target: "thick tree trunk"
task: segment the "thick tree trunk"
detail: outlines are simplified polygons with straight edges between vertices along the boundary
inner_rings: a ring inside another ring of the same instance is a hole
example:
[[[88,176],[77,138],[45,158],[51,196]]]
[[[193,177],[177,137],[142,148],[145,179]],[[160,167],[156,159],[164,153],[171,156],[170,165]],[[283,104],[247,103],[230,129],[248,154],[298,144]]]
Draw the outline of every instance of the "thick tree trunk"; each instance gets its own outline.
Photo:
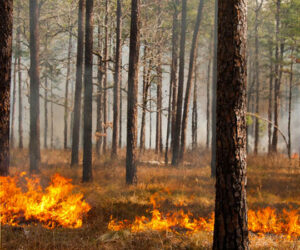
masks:
[[[277,0],[276,3],[276,17],[275,15],[276,23],[276,27],[275,38],[276,42],[275,49],[275,70],[274,75],[275,73],[274,93],[274,125],[272,143],[272,151],[273,153],[277,153],[278,134],[278,130],[277,128],[279,124],[278,120],[280,103],[280,85],[281,85],[279,77],[279,63],[280,65],[279,58],[279,39],[280,19],[280,12],[281,0]]]
[[[247,6],[244,0],[224,1],[220,0],[218,4],[218,66],[217,99],[217,145],[216,178],[215,220],[213,249],[249,249],[247,221],[246,186],[247,182],[246,175],[246,88],[247,77],[246,56]]]
[[[140,38],[140,0],[131,0],[131,20],[129,56],[128,86],[128,92],[127,131],[127,137],[126,160],[126,183],[130,185],[131,184],[137,183],[136,149],[137,139],[137,104],[138,86],[139,60]]]
[[[202,18],[202,13],[204,2],[204,0],[200,0],[198,10],[196,22],[193,35],[192,45],[190,55],[189,70],[186,89],[184,104],[184,108],[183,113],[181,129],[181,140],[180,157],[180,161],[181,159],[182,161],[185,150],[186,138],[186,131],[188,118],[190,97],[192,87],[192,83],[195,65],[195,61],[196,53],[198,46],[197,46],[199,34],[199,30]]]
[[[84,23],[83,25],[84,20],[85,0],[79,0],[78,23],[78,31],[77,50],[76,73],[75,93],[74,102],[74,118],[72,136],[72,147],[71,162],[71,166],[77,165],[79,161],[79,146],[80,131],[81,109],[81,104],[82,86],[83,64],[83,56],[84,42],[83,44],[84,36]]]
[[[72,46],[72,29],[70,26],[69,35],[68,56],[67,61],[67,70],[66,81],[65,90],[64,109],[64,149],[66,150],[68,147],[68,126],[69,110],[68,112],[69,104],[69,91],[70,73],[71,56]]]
[[[179,75],[178,88],[177,102],[176,115],[175,131],[174,138],[172,160],[172,165],[174,166],[178,165],[180,149],[180,135],[181,127],[182,105],[183,94],[184,82],[184,75],[185,55],[185,51],[186,29],[186,22],[187,4],[187,0],[182,0],[182,13],[181,30],[180,51]]]
[[[40,80],[39,63],[39,8],[37,0],[30,0],[29,6],[30,12],[30,143],[29,147],[30,159],[30,173],[39,172],[40,154],[40,123],[39,112],[40,110],[39,97]]]
[[[271,45],[270,46],[269,50],[270,62],[270,67],[269,84],[269,88],[268,107],[268,120],[271,121],[272,121],[272,111],[273,93],[273,50]],[[270,154],[272,150],[272,124],[270,123],[268,123],[268,154]],[[270,41],[270,45],[271,43]]]
[[[83,147],[83,169],[82,182],[88,182],[93,180],[92,172],[92,105],[93,83],[93,0],[87,0],[86,5],[86,23],[85,46],[85,61],[84,84],[84,124]]]
[[[103,153],[106,153],[107,143],[107,113],[108,109],[107,104],[107,79],[108,73],[107,75],[108,61],[108,0],[106,0],[105,5],[105,24],[104,22],[105,29],[105,33],[104,52],[104,69],[103,67],[104,75],[104,80],[103,85],[104,89],[103,94],[103,122],[104,124],[103,131],[105,135],[103,138]]]
[[[120,71],[121,67],[122,47],[122,43],[121,39],[122,31],[122,11],[121,0],[117,0],[117,14],[116,43],[116,59],[114,77],[114,94],[113,115],[113,127],[112,148],[112,157],[116,156],[118,147],[117,145],[118,141],[119,132],[118,128],[119,124],[119,106],[120,84],[120,77],[121,79]]]
[[[174,137],[176,133],[175,129],[176,119],[176,115],[177,93],[177,85],[178,57],[178,53],[179,25],[178,19],[179,13],[179,0],[173,0],[174,11],[173,15],[172,32],[172,58],[171,67],[170,84],[172,87],[172,112],[171,143],[171,149],[173,148],[174,138]]]
[[[216,124],[217,104],[217,57],[218,37],[218,0],[215,0],[215,7],[214,28],[214,42],[213,69],[212,74],[213,72],[212,81],[212,124],[211,131],[212,135],[211,142],[211,177],[215,177],[216,175]]]
[[[0,176],[7,176],[9,173],[9,150],[10,110],[10,93],[12,57],[12,52],[13,12],[13,0],[0,1],[0,33],[1,37],[0,42],[0,101],[0,162]]]

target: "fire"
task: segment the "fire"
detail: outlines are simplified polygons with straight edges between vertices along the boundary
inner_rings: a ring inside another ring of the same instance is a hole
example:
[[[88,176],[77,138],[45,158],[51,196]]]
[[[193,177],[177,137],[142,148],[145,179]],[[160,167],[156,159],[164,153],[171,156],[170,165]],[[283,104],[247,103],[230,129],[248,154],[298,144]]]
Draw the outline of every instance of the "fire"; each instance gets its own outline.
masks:
[[[73,193],[74,187],[70,180],[63,177],[58,174],[52,176],[50,185],[45,190],[41,187],[39,177],[30,178],[26,177],[26,173],[24,172],[13,177],[0,177],[0,223],[7,224],[14,226],[21,226],[30,223],[41,223],[44,227],[52,229],[58,226],[70,228],[78,228],[82,226],[82,222],[83,216],[92,208],[83,199],[83,195],[79,193]]]
[[[117,231],[125,229],[129,229],[133,232],[138,232],[151,230],[164,231],[169,231],[177,233],[180,232],[184,232],[188,234],[196,233],[202,231],[212,232],[214,228],[214,213],[211,214],[209,218],[194,218],[193,214],[189,212],[185,213],[181,208],[181,210],[165,214],[165,215],[160,211],[155,198],[158,194],[155,194],[149,199],[153,206],[153,210],[151,212],[151,219],[144,216],[134,218],[136,219],[131,224],[128,220],[120,221],[116,221],[112,217],[108,225],[108,229],[112,231]],[[261,235],[268,233],[279,235],[285,235],[288,239],[300,237],[300,223],[299,210],[294,210],[288,211],[284,209],[281,213],[276,213],[276,210],[269,207],[257,211],[251,210],[248,211],[248,226],[249,230],[258,234]]]

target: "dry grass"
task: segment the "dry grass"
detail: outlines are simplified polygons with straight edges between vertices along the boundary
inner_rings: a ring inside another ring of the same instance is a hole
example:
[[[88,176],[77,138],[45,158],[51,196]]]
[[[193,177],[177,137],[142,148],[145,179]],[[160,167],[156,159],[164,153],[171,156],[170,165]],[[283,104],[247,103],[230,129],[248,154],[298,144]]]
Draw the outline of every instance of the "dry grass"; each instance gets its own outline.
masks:
[[[149,215],[148,209],[152,207],[149,203],[150,196],[157,192],[161,192],[164,199],[160,208],[164,212],[180,209],[188,210],[196,216],[206,217],[214,210],[214,181],[210,178],[209,157],[208,152],[187,153],[185,165],[175,168],[163,164],[149,163],[149,161],[163,162],[163,159],[151,152],[140,155],[140,164],[138,170],[138,185],[131,187],[126,186],[124,182],[125,176],[125,152],[121,152],[119,159],[111,160],[109,156],[102,156],[100,160],[94,159],[94,182],[90,184],[81,184],[81,167],[70,169],[68,164],[70,159],[70,152],[56,151],[42,151],[42,158],[41,177],[43,185],[47,185],[52,174],[57,172],[72,179],[79,187],[84,194],[86,199],[93,207],[89,213],[81,229],[70,229],[58,228],[54,230],[48,230],[38,226],[32,226],[25,229],[7,226],[2,226],[2,249],[9,249],[210,249],[212,245],[212,233],[204,232],[188,236],[167,232],[146,232],[133,234],[127,231],[107,232],[107,224],[111,215],[115,218],[132,220],[138,215]],[[284,156],[272,157],[256,157],[250,156],[248,162],[248,206],[253,209],[269,206],[279,209],[293,207],[300,208],[300,169],[297,162],[292,166]],[[251,249],[299,249],[300,241],[295,241],[290,242],[279,236],[269,235],[262,237],[251,233]],[[28,170],[28,160],[26,152],[13,151],[11,173]]]

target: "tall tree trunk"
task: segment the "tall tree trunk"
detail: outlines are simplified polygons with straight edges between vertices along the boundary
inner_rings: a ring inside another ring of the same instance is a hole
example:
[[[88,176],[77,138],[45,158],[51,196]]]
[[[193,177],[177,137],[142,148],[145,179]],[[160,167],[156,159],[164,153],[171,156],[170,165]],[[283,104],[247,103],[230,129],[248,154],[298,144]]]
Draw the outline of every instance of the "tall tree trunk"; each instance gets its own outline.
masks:
[[[122,81],[122,55],[120,58],[120,93],[119,91],[120,95],[120,99],[119,102],[120,100],[119,109],[119,147],[121,150],[122,146],[122,129],[123,119],[122,114],[123,106],[123,102],[122,97],[123,99]]]
[[[197,94],[198,90],[197,91],[198,77],[198,64],[196,63],[195,73],[194,82],[194,88],[193,99],[192,118],[192,147],[194,151],[197,147],[198,135],[198,114]],[[197,59],[197,56],[196,57]]]
[[[181,29],[180,50],[179,76],[178,87],[177,103],[176,114],[175,133],[174,138],[172,160],[172,165],[174,166],[178,165],[179,156],[180,150],[180,135],[181,127],[182,105],[183,94],[184,80],[184,76],[185,54],[185,50],[186,30],[186,26],[187,0],[182,0],[182,12]]]
[[[130,185],[131,184],[137,183],[136,149],[137,139],[137,105],[138,85],[139,63],[140,36],[140,0],[131,0],[131,22],[130,35],[129,58],[128,85],[128,92],[127,131],[127,137],[126,160],[126,183]]]
[[[47,69],[48,71],[47,63],[45,67],[46,67],[45,72],[46,70],[45,79],[44,97],[44,148],[47,149],[48,145],[47,141],[48,137],[48,78],[47,73],[48,75]],[[45,43],[45,52],[47,55],[48,45],[48,35],[46,32]],[[48,24],[47,27],[48,29]]]
[[[145,44],[144,51],[144,59],[143,84],[142,113],[141,125],[140,138],[140,152],[144,151],[145,149],[145,127],[146,121],[145,123],[146,117],[146,111],[148,99],[148,95],[150,84],[150,77],[152,64],[152,60],[151,58],[147,68],[147,47]]]
[[[96,145],[96,153],[99,158],[100,154],[102,139],[103,126],[102,125],[102,95],[103,90],[102,86],[103,82],[103,68],[102,70],[103,64],[102,57],[98,55],[98,68],[97,77],[98,81],[97,94],[97,113],[96,111],[97,117],[96,130],[97,134]],[[98,26],[98,51],[101,51],[101,26],[99,21]]]
[[[273,93],[273,51],[272,47],[271,42],[269,42],[270,46],[269,49],[270,63],[270,67],[269,84],[269,88],[268,107],[268,120],[271,121],[272,121],[272,111]],[[270,122],[268,125],[268,154],[270,154],[272,150],[272,125]]]
[[[275,44],[276,42],[275,49],[275,71],[274,96],[274,125],[272,143],[272,151],[273,153],[277,153],[278,134],[278,130],[277,128],[279,123],[278,121],[280,102],[280,85],[281,85],[279,77],[279,42],[280,22],[280,12],[281,0],[277,0],[276,3],[276,13],[275,17],[276,21]]]
[[[13,74],[13,79],[12,94],[12,98],[11,117],[11,129],[10,133],[11,133],[10,143],[10,147],[13,148],[15,147],[15,137],[14,133],[15,127],[15,113],[16,97],[16,93],[17,75],[17,53],[15,53],[14,63]]]
[[[291,63],[290,68],[289,85],[289,89],[288,114],[288,153],[290,160],[291,158],[291,123],[292,104],[292,100],[293,76],[293,54],[294,48],[292,48],[291,51]]]
[[[93,0],[87,0],[86,5],[86,23],[85,46],[85,61],[84,84],[84,124],[83,147],[83,169],[82,182],[89,182],[93,180],[92,171],[92,105],[93,83]]]
[[[10,93],[12,57],[12,52],[13,12],[13,0],[9,0],[5,1],[0,1],[0,33],[1,37],[0,42],[0,83],[0,131],[0,176],[7,176],[9,173],[9,147],[10,113]]]
[[[179,28],[179,24],[178,20],[179,12],[179,0],[173,0],[174,11],[173,15],[172,32],[172,58],[171,67],[170,84],[172,87],[172,113],[171,144],[171,149],[173,148],[174,138],[174,137],[176,133],[175,129],[176,117],[177,91],[177,81],[178,59],[178,50]]]
[[[50,118],[51,126],[50,131],[51,129],[50,134],[50,145],[51,149],[54,149],[54,112],[53,101],[54,97],[53,92],[53,83],[51,80],[50,93],[51,98],[50,113]]]
[[[259,12],[261,8],[263,1],[264,0],[261,0],[261,4],[259,6],[258,1],[259,0],[256,0],[255,19],[255,71],[256,91],[256,108],[255,110],[256,114],[259,114],[260,88],[260,82],[259,75],[260,77],[259,61],[258,56],[259,58],[259,39],[258,35],[259,17]],[[257,154],[258,153],[259,137],[259,119],[260,118],[256,117],[255,122],[255,134],[254,149],[254,153]]]
[[[104,126],[103,130],[105,135],[103,138],[103,153],[106,153],[107,143],[107,113],[108,109],[107,104],[107,92],[108,94],[107,87],[107,79],[108,73],[107,75],[108,61],[108,0],[106,0],[105,5],[105,24],[104,22],[105,30],[105,35],[104,54],[104,70],[103,68],[104,74],[104,81],[103,85],[104,89],[103,98],[103,120]]]
[[[38,0],[30,0],[29,6],[30,12],[30,143],[29,147],[30,157],[30,173],[39,172],[40,154],[40,122],[39,113],[40,109],[39,98],[40,78],[39,65],[39,12]]]
[[[218,66],[217,99],[217,145],[216,178],[215,220],[214,233],[213,249],[249,249],[247,218],[246,187],[246,91],[247,73],[246,60],[247,6],[244,0],[237,0],[233,1],[219,1],[218,8]]]
[[[66,150],[68,147],[68,126],[69,110],[68,112],[69,106],[69,91],[70,73],[71,58],[72,44],[72,30],[71,26],[70,25],[69,35],[68,57],[67,62],[67,70],[66,81],[65,90],[64,109],[64,149]],[[71,25],[70,23],[68,24]]]
[[[149,125],[149,148],[152,149],[152,98],[151,87],[150,85],[149,96],[149,106],[150,110],[149,115],[150,124]],[[151,83],[150,84],[151,86]]]
[[[156,115],[156,141],[155,152],[156,154],[161,153],[162,153],[162,125],[162,110],[162,75],[161,56],[161,51],[159,50],[157,55],[158,59],[156,71],[157,71],[157,103],[156,108],[157,106]]]
[[[81,103],[82,87],[83,65],[83,59],[84,41],[83,43],[84,37],[84,26],[83,21],[84,23],[85,0],[79,0],[78,21],[78,31],[77,50],[76,73],[75,93],[74,102],[74,118],[72,136],[72,147],[71,162],[71,166],[77,165],[79,161],[79,146],[80,131],[81,109]]]
[[[23,114],[22,93],[22,80],[21,61],[21,30],[20,23],[18,23],[17,32],[17,46],[16,50],[18,51],[18,63],[17,61],[18,67],[18,93],[19,103],[18,101],[19,107],[18,128],[19,134],[19,149],[22,149],[23,147]],[[21,17],[20,16],[20,6],[18,6],[17,18]]]
[[[114,78],[114,89],[113,120],[113,128],[112,149],[112,157],[116,156],[117,155],[117,151],[118,145],[117,147],[119,132],[118,128],[119,124],[119,106],[120,84],[120,77],[121,79],[120,71],[121,67],[122,47],[122,43],[121,39],[122,31],[122,11],[121,0],[117,0],[117,14],[116,43],[116,58]]]
[[[180,155],[180,159],[183,159],[184,151],[185,153],[186,136],[186,132],[188,117],[189,110],[190,94],[191,93],[195,64],[196,50],[197,52],[198,44],[199,30],[202,18],[202,13],[204,2],[204,0],[200,0],[198,10],[197,16],[193,37],[191,50],[190,55],[189,70],[187,82],[185,98],[184,103],[184,107],[182,120],[181,131],[181,142]]]

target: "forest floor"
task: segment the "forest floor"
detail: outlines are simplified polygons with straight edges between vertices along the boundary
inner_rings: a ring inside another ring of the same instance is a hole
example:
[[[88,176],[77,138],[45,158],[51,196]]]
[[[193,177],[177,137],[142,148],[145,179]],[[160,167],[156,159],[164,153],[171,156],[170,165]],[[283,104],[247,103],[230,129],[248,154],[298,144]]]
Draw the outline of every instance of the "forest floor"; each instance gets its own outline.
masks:
[[[136,216],[151,216],[152,205],[149,201],[151,196],[158,194],[164,197],[159,201],[161,213],[165,213],[181,209],[192,214],[195,218],[200,217],[208,218],[214,210],[214,180],[210,178],[209,153],[203,151],[195,153],[187,153],[185,165],[176,168],[163,164],[163,157],[159,158],[152,152],[147,152],[139,157],[140,161],[138,169],[138,185],[130,187],[125,185],[125,152],[120,153],[119,159],[111,160],[109,155],[101,157],[101,160],[94,159],[94,167],[93,171],[94,179],[93,183],[87,184],[81,184],[81,166],[70,170],[70,151],[53,151],[47,150],[42,152],[41,179],[46,186],[54,172],[72,179],[72,183],[78,185],[86,200],[92,207],[84,221],[82,227],[78,229],[57,228],[52,230],[37,226],[30,226],[25,229],[6,225],[2,226],[2,249],[87,249],[142,249],[211,249],[213,232],[199,232],[192,234],[187,234],[180,232],[153,231],[133,232],[126,230],[115,233],[109,232],[108,225],[111,217],[117,220],[125,220],[134,221]],[[300,169],[297,161],[290,164],[285,156],[268,157],[264,156],[248,156],[248,181],[247,194],[248,208],[253,209],[264,208],[269,206],[279,211],[283,209],[300,209]],[[262,235],[250,232],[251,249],[300,249],[300,239],[289,240],[281,236],[270,234]],[[13,151],[11,159],[11,175],[17,171],[28,171],[28,157],[25,151]]]

